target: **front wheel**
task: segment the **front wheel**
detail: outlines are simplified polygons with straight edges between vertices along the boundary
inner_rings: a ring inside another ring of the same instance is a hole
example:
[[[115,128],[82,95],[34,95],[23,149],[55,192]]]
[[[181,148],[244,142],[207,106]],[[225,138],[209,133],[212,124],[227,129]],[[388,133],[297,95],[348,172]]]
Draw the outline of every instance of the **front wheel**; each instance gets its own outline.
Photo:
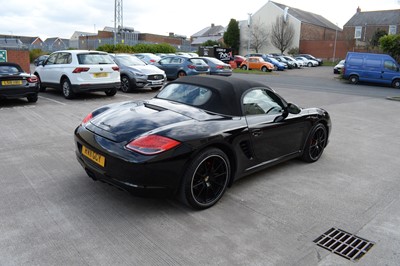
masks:
[[[245,65],[244,65],[240,68],[243,70],[247,70],[247,66]]]
[[[123,75],[122,77],[121,75],[121,90],[125,93],[127,93],[131,91],[133,86],[132,82],[131,81],[128,76]]]
[[[312,67],[313,65],[310,61],[307,65],[308,67]]]
[[[392,87],[398,89],[400,88],[400,79],[395,79],[392,83]]]
[[[37,84],[39,91],[40,92],[44,92],[46,91],[46,87],[42,85],[42,83],[40,77],[37,73],[33,74],[36,76],[38,80]]]
[[[74,96],[74,94],[72,90],[70,81],[66,78],[64,78],[61,83],[62,91],[63,94],[66,99],[72,99]]]
[[[183,202],[196,209],[205,209],[210,207],[217,203],[223,195],[227,187],[231,172],[229,160],[225,153],[219,149],[215,148],[212,148],[205,150],[192,160],[186,171],[183,178],[183,182],[181,188],[181,199]]]
[[[108,96],[114,96],[117,92],[117,88],[113,88],[105,90],[105,94]]]
[[[327,133],[326,129],[324,125],[320,123],[318,123],[312,130],[307,140],[301,159],[309,163],[316,162],[321,156],[327,143]]]
[[[262,72],[267,72],[267,67],[263,66],[261,69]]]

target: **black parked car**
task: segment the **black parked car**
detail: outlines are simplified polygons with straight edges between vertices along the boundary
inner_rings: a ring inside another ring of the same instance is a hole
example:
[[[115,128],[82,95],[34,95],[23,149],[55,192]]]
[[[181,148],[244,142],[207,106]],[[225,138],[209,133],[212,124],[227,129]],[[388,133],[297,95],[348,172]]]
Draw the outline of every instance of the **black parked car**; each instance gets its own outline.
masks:
[[[20,65],[13,63],[0,63],[0,99],[4,99],[27,98],[28,102],[36,102],[38,99],[38,91],[39,93],[38,84],[38,80],[36,76],[28,73],[24,72]]]
[[[214,205],[223,195],[227,187],[239,178],[284,161],[298,157],[307,162],[314,162],[319,159],[328,143],[331,126],[330,116],[325,110],[317,108],[303,109],[286,101],[263,83],[240,79],[215,76],[194,76],[181,78],[167,84],[155,97],[149,100],[117,103],[100,107],[89,114],[75,130],[76,156],[88,175],[95,180],[100,180],[140,195],[146,195],[151,191],[158,195],[162,192],[179,196],[181,200],[194,208],[203,209]]]

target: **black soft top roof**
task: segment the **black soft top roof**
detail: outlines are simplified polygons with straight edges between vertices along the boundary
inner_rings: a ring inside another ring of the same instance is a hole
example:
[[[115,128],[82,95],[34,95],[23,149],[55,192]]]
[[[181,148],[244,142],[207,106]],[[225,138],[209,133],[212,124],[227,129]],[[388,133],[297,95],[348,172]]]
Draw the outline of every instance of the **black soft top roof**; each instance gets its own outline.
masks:
[[[259,82],[231,77],[207,76],[186,76],[171,82],[172,83],[180,83],[191,84],[208,88],[213,91],[213,96],[202,108],[209,111],[222,114],[234,116],[243,116],[241,101],[243,93],[252,88],[267,88],[271,90],[269,87]]]

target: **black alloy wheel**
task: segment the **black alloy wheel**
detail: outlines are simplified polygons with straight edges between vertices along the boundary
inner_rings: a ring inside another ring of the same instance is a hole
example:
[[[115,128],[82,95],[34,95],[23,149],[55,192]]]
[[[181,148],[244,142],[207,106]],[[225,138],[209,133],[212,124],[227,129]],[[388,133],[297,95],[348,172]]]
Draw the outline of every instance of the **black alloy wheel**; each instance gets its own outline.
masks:
[[[191,163],[186,171],[181,189],[181,198],[183,202],[196,209],[205,209],[210,207],[217,203],[223,195],[227,187],[230,176],[230,165],[229,160],[225,153],[219,149],[211,148],[200,153]]]
[[[131,91],[133,86],[133,84],[131,84],[131,81],[128,76],[124,75],[122,75],[121,78],[121,91],[125,93],[127,93]]]
[[[320,123],[318,123],[312,130],[307,140],[305,148],[303,152],[302,159],[303,160],[310,163],[315,162],[320,158],[326,146],[327,142],[327,133],[326,129],[324,125]]]

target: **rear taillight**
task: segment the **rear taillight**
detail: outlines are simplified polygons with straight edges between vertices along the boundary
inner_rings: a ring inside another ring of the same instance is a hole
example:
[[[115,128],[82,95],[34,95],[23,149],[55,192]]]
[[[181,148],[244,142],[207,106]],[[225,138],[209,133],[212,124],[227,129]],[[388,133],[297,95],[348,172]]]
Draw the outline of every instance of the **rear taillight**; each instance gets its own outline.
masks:
[[[93,117],[93,113],[89,113],[82,121],[81,124],[83,125],[89,122]]]
[[[224,66],[221,65],[217,65],[216,68],[219,69],[224,69]]]
[[[86,67],[78,67],[74,69],[72,73],[78,73],[85,72],[89,71],[90,68]]]
[[[111,68],[115,71],[119,71],[121,69],[117,66],[115,66]]]
[[[154,155],[171,149],[175,147],[181,143],[177,141],[169,138],[157,135],[150,135],[146,136],[140,137],[132,141],[128,144],[126,146],[127,149],[146,155]]]
[[[29,83],[37,83],[38,81],[37,77],[35,76],[30,76],[32,77],[28,77],[27,80]]]
[[[188,68],[190,69],[194,69],[197,68],[193,65],[188,65]]]
[[[152,63],[156,63],[156,60],[152,59],[150,59],[149,62]]]

